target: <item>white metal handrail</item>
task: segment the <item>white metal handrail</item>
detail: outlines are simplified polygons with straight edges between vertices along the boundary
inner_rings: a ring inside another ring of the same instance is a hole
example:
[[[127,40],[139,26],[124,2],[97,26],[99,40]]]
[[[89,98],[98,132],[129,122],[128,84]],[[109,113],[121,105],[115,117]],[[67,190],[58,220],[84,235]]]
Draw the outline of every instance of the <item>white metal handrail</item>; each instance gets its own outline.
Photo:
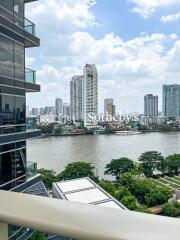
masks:
[[[7,229],[4,223],[7,223],[33,229],[39,231],[46,232],[62,236],[69,236],[81,240],[170,240],[168,239],[176,240],[180,240],[180,220],[175,218],[171,218],[139,213],[125,210],[121,210],[104,207],[93,206],[88,204],[83,204],[55,199],[19,193],[0,191],[0,223],[0,239],[6,240]]]

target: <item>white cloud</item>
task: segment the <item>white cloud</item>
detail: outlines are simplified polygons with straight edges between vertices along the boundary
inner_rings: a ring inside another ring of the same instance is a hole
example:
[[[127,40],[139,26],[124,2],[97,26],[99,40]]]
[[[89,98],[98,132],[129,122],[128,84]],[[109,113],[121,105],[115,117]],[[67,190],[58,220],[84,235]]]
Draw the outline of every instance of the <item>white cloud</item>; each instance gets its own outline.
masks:
[[[92,13],[91,11],[91,7],[95,4],[95,0],[78,0],[74,1],[70,0],[41,0],[41,1],[31,6],[29,4],[27,7],[27,16],[37,22],[37,25],[40,21],[41,25],[41,29],[43,28],[44,32],[50,30],[55,32],[59,29],[61,29],[61,32],[66,33],[72,32],[76,29],[83,29],[89,26],[94,26],[92,25],[96,24],[95,17]]]
[[[136,12],[142,16],[142,17],[146,18],[150,16],[159,8],[173,6],[180,5],[180,0],[128,0],[131,2],[135,4],[136,5],[133,9],[133,10],[131,11]]]
[[[28,99],[30,105],[42,106],[54,104],[54,100],[57,96],[62,97],[64,101],[69,102],[69,83],[72,75],[82,73],[84,64],[89,63],[96,63],[99,74],[99,100],[100,108],[102,110],[103,98],[108,97],[114,97],[118,110],[126,109],[129,111],[137,110],[142,112],[143,106],[143,95],[147,93],[153,93],[161,96],[161,85],[165,83],[176,83],[180,77],[179,61],[180,57],[179,53],[180,49],[179,39],[176,34],[167,35],[160,33],[149,35],[145,32],[133,39],[126,41],[112,33],[109,33],[98,39],[93,36],[87,31],[97,23],[92,11],[92,6],[96,1],[80,0],[75,1],[71,0],[41,0],[41,2],[37,2],[33,7],[28,9],[29,17],[39,26],[38,33],[41,39],[41,48],[28,51],[28,61],[32,68],[39,69],[37,72],[37,79],[43,87],[41,93],[31,95]],[[73,16],[71,15],[77,11],[77,7],[80,11]],[[171,46],[170,51],[166,46]],[[85,15],[83,10],[88,11]],[[62,9],[65,12],[61,13]]]
[[[165,23],[170,22],[172,22],[180,20],[180,12],[177,12],[177,13],[169,15],[164,16],[164,14],[161,18],[161,21]]]
[[[30,57],[26,55],[26,66],[29,67],[34,64],[36,60],[35,59],[34,57]]]
[[[40,81],[42,86],[42,95],[45,101],[53,102],[56,96],[61,96],[66,102],[69,101],[69,82],[73,74],[81,74],[85,63],[96,63],[99,73],[99,95],[100,109],[102,109],[103,98],[110,96],[113,96],[117,104],[117,109],[122,109],[136,110],[138,105],[139,111],[141,110],[143,102],[143,95],[150,92],[161,95],[161,85],[165,83],[171,83],[175,82],[174,73],[170,70],[174,64],[174,62],[178,63],[177,53],[179,45],[174,43],[175,37],[171,35],[167,36],[163,34],[144,35],[128,41],[124,41],[113,34],[107,34],[101,39],[97,40],[88,33],[86,32],[77,32],[71,35],[68,50],[67,58],[73,65],[62,66],[61,61],[66,57],[53,55],[51,57],[53,63],[53,58],[56,58],[55,63],[59,59],[59,66],[45,65],[38,72],[38,78]],[[175,44],[169,52],[165,46],[168,41]],[[180,71],[178,67],[176,73],[180,75]]]

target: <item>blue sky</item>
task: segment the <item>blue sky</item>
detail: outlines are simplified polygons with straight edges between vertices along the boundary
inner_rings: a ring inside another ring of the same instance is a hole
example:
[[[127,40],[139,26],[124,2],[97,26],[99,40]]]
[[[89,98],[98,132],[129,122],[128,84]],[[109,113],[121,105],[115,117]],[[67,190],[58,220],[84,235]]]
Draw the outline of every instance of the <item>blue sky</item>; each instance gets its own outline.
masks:
[[[39,0],[37,3],[27,4],[26,11],[27,17],[37,24],[37,34],[41,39],[41,48],[30,49],[26,51],[26,66],[33,69],[37,70],[37,78],[42,87],[41,93],[28,94],[27,103],[30,107],[39,107],[47,105],[54,105],[54,101],[56,97],[61,97],[65,102],[69,102],[69,82],[73,74],[81,74],[86,63],[96,63],[99,75],[99,112],[103,111],[103,99],[107,97],[113,97],[118,111],[135,112],[133,111],[143,112],[143,96],[148,93],[157,94],[159,97],[159,108],[161,109],[162,84],[167,84],[180,83],[180,0],[73,0]]]

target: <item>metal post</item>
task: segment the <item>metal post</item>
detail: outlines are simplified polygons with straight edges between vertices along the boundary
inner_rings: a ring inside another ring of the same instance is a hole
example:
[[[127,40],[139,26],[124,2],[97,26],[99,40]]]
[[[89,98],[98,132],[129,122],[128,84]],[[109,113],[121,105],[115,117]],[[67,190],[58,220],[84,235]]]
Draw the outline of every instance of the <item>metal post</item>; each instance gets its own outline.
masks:
[[[0,239],[3,240],[8,240],[8,224],[4,223],[1,223],[0,221]]]

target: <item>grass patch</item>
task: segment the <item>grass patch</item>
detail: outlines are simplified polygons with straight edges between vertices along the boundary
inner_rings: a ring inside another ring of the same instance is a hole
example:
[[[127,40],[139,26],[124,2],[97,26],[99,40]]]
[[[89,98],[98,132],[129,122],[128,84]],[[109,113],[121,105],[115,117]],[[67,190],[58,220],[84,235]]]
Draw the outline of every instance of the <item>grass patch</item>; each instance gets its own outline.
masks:
[[[163,187],[167,189],[168,190],[172,190],[172,187],[166,185],[166,187],[163,183],[159,182],[159,180],[150,179],[152,183],[159,187]]]
[[[180,188],[180,178],[178,181],[177,179],[168,177],[169,178],[165,178],[167,179],[173,183],[178,184]]]
[[[175,179],[179,181],[180,181],[180,177],[176,176],[177,177],[172,177]]]
[[[165,179],[160,178],[160,179],[157,180],[165,184],[169,184],[165,186],[169,186],[173,188],[178,189],[180,188],[180,186],[175,184],[176,183],[168,182],[168,178],[167,180]]]

